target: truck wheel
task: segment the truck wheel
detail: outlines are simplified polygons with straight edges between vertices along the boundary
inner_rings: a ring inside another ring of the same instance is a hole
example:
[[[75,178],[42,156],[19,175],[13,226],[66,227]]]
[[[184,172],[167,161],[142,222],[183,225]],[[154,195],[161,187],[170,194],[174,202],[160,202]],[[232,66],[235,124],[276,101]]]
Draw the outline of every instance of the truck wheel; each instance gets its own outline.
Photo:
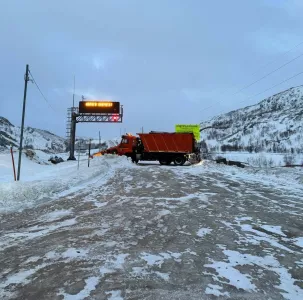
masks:
[[[131,156],[132,162],[133,163],[139,164],[138,163],[138,161],[135,155],[133,156]]]
[[[176,158],[175,156],[174,163],[175,165],[182,166],[185,162],[186,161],[184,157],[185,156],[177,156]]]

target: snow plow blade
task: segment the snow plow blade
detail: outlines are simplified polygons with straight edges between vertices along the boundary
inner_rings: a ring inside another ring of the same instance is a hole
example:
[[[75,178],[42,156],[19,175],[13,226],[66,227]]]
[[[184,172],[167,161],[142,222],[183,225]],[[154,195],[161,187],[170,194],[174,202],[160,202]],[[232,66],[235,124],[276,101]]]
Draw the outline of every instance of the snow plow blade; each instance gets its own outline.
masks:
[[[194,164],[199,164],[197,163],[201,162],[201,160],[200,155],[195,154],[191,154],[188,159],[188,162],[193,165]]]
[[[92,154],[90,157],[91,159],[95,157],[98,157],[104,155],[100,152],[99,152]]]

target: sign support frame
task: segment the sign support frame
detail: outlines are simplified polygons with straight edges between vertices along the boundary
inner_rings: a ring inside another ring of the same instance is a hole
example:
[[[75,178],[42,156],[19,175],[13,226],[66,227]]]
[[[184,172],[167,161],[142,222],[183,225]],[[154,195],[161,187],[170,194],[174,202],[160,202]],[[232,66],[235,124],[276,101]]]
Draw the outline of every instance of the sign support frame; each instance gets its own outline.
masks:
[[[76,160],[75,155],[75,150],[76,128],[76,124],[79,123],[122,123],[123,121],[123,105],[121,105],[119,114],[113,113],[106,114],[94,113],[79,113],[79,109],[77,108],[72,112],[71,121],[70,147],[70,154],[68,159],[66,160]]]

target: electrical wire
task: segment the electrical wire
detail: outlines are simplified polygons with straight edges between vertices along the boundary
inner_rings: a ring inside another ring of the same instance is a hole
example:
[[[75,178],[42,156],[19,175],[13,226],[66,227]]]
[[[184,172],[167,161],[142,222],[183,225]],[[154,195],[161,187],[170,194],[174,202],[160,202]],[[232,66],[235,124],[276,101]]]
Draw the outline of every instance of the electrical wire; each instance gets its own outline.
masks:
[[[258,93],[251,96],[246,99],[239,102],[237,103],[239,104],[247,101],[266,92],[284,83],[302,74],[303,74],[303,71],[300,72],[282,81],[277,84],[274,85],[269,88],[266,89],[261,92]],[[224,112],[224,110],[222,110],[217,114],[220,114]]]
[[[279,70],[283,68],[285,66],[291,63],[299,58],[303,56],[303,53],[301,53],[301,54],[287,62],[276,69],[268,73],[259,79],[250,84],[247,85],[239,90],[235,93],[230,96],[233,96],[237,94],[245,89],[248,89],[246,88],[250,87],[256,83],[257,83],[267,77]]]
[[[250,87],[264,79],[281,69],[287,65],[298,59],[303,56],[303,53],[301,53],[301,54],[290,60],[285,63],[274,70],[268,73],[262,77],[249,84],[238,90],[238,91],[231,95],[229,96],[234,96],[241,92],[242,91]],[[206,110],[213,107],[214,105],[222,102],[223,100],[224,99],[215,102],[211,105],[201,110]]]
[[[274,88],[294,78],[302,74],[303,74],[303,70],[302,72],[300,72],[296,74],[295,75],[288,78],[273,86],[261,92],[249,97],[249,98],[238,103],[243,103],[243,102],[247,101],[247,100],[257,96]]]
[[[284,52],[276,58],[260,67],[253,73],[249,75],[251,76],[256,75],[254,74],[258,73],[259,70],[264,68],[276,61],[281,57],[285,55],[293,50],[303,44],[303,41],[301,42],[290,49]]]
[[[58,113],[58,111],[52,107],[52,106],[43,93],[35,80],[30,70],[29,69],[29,73],[31,77],[32,82],[35,84],[38,90],[42,96],[45,101],[48,105],[54,112]]]
[[[250,76],[252,76],[256,74],[260,69],[264,68],[269,65],[278,60],[278,58],[279,58],[285,55],[303,44],[303,41],[302,41],[283,53],[273,60],[269,62],[264,65],[260,66],[256,71],[250,74]],[[245,89],[258,82],[267,77],[281,68],[302,56],[303,54],[302,54],[292,60],[281,66],[277,69],[268,74],[249,85],[244,87],[239,91],[232,95],[238,94],[241,91]],[[205,111],[206,110],[213,107],[215,103],[216,104],[222,102],[222,100],[218,100],[220,101],[217,101],[211,105],[201,110]],[[221,95],[225,94],[228,90],[230,88],[236,87],[236,85],[231,85],[229,88],[224,90],[221,94]]]

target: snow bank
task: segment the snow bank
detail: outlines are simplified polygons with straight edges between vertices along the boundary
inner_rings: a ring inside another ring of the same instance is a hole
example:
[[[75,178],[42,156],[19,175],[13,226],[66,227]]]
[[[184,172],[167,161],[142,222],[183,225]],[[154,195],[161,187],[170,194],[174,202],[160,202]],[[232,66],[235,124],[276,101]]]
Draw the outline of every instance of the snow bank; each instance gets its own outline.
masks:
[[[30,160],[24,156],[22,166],[21,182],[13,182],[12,174],[8,175],[8,159],[4,155],[0,155],[0,164],[1,168],[0,175],[0,212],[5,212],[13,210],[20,210],[40,203],[52,198],[60,196],[64,196],[70,193],[83,189],[92,183],[101,185],[111,177],[117,168],[131,167],[132,163],[125,157],[107,156],[94,158],[90,162],[90,168],[87,167],[87,159],[80,161],[78,171],[78,161],[69,161],[54,165],[40,165]]]
[[[292,164],[302,165],[303,159],[303,154],[276,153],[266,152],[253,153],[245,152],[240,152],[235,151],[231,152],[223,152],[213,153],[213,157],[223,157],[229,160],[239,161],[247,164],[253,167],[258,167],[267,168],[283,166],[285,165],[285,156],[289,157],[290,155],[292,158]]]
[[[279,168],[271,168],[267,169],[259,168],[247,167],[243,169],[233,166],[229,166],[215,163],[210,161],[204,160],[198,164],[181,168],[171,168],[171,170],[177,173],[182,176],[188,176],[188,174],[198,176],[210,176],[210,174],[220,174],[226,177],[231,180],[242,182],[244,181],[249,182],[257,182],[263,185],[266,185],[274,187],[278,189],[282,188],[285,189],[295,191],[299,194],[302,194],[303,172],[303,168],[287,168],[283,167]]]

